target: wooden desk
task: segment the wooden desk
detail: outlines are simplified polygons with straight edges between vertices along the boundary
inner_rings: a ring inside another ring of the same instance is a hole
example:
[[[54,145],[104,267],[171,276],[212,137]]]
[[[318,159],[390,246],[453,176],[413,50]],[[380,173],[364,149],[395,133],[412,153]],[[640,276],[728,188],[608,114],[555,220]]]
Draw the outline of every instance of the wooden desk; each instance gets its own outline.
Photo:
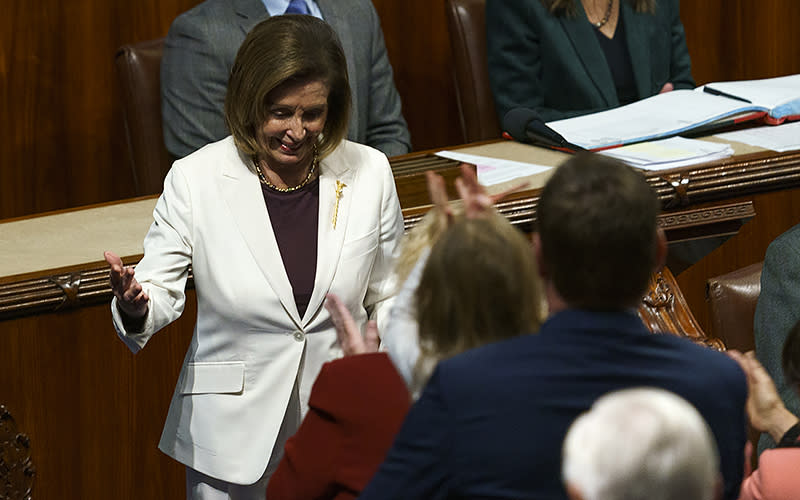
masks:
[[[17,430],[30,438],[30,458],[36,470],[34,498],[127,499],[180,498],[184,489],[183,467],[156,450],[157,444],[182,359],[190,339],[196,314],[194,292],[190,289],[184,316],[151,339],[147,348],[134,357],[118,339],[111,326],[109,308],[110,294],[101,252],[107,248],[119,251],[130,264],[138,260],[143,236],[150,223],[154,197],[8,221],[0,222],[0,400],[16,419]],[[671,173],[647,176],[667,208],[660,224],[674,235],[712,234],[726,224],[736,225],[753,216],[736,235],[677,279],[695,314],[705,311],[702,288],[710,270],[718,274],[760,260],[768,242],[800,218],[800,203],[796,188],[800,182],[800,153],[743,152],[735,158]],[[702,325],[695,322],[669,274],[655,277],[639,311],[651,326],[702,335]],[[455,175],[455,163],[422,153],[393,160],[407,226],[411,226],[426,209],[427,199],[422,171],[431,168],[444,171],[451,180]],[[516,224],[528,229],[534,217],[540,184],[501,203],[500,211]],[[556,163],[564,158],[558,153],[508,144],[478,146],[524,154]],[[686,287],[700,284],[700,298],[693,303],[696,293]]]
[[[768,243],[800,221],[800,151],[778,153],[737,143],[731,143],[735,156],[711,163],[671,171],[647,173],[647,178],[661,199],[664,210],[659,222],[666,232],[672,248],[682,242],[718,238],[710,246],[713,250],[686,268],[686,262],[669,263],[672,269],[682,269],[677,277],[677,283],[702,330],[711,334],[709,314],[705,298],[705,286],[708,279],[763,260]],[[566,154],[513,143],[496,142],[459,148],[459,152],[498,157],[555,166],[566,158]],[[531,230],[540,188],[550,175],[546,173],[531,178],[531,188],[508,198],[499,204],[498,209],[512,221],[527,230]],[[407,161],[417,169],[452,167],[454,162],[422,153],[396,159],[392,165],[405,167]],[[428,207],[407,207],[404,212],[408,226],[412,225]],[[499,192],[514,182],[493,188]],[[706,139],[716,142],[720,139],[711,137]]]

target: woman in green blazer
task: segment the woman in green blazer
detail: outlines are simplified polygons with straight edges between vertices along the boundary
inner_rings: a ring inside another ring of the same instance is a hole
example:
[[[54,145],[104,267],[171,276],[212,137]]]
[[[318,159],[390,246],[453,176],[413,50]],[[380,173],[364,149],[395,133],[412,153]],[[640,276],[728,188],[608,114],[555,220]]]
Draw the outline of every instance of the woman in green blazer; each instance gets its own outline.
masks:
[[[679,0],[486,0],[488,70],[500,121],[511,108],[524,107],[536,110],[546,122],[611,108],[668,90],[694,87],[683,27],[679,14]]]

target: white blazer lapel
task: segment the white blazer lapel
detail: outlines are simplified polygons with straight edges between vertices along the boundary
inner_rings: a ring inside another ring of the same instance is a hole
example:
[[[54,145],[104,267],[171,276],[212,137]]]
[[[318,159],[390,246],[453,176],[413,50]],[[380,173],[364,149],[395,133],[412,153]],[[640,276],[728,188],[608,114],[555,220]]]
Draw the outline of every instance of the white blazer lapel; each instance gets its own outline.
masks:
[[[322,306],[326,295],[332,283],[342,249],[353,198],[353,188],[355,177],[355,170],[339,163],[339,161],[329,162],[328,158],[320,162],[319,205],[319,219],[317,251],[317,270],[314,287],[308,306],[302,321],[304,327],[313,320]],[[337,201],[337,191],[340,195]]]
[[[251,172],[238,160],[224,166],[220,186],[222,196],[231,211],[233,218],[257,264],[269,285],[277,295],[286,312],[290,315],[295,324],[300,325],[300,318],[294,298],[292,288],[286,273],[257,176]]]

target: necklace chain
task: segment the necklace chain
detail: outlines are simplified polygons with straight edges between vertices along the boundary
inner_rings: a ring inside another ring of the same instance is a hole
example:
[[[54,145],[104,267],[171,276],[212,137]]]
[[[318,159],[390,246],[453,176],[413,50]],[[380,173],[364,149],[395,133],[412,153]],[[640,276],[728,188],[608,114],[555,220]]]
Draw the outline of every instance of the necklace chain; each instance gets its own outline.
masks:
[[[597,29],[603,28],[602,27],[607,24],[610,18],[614,0],[609,0],[607,6],[606,11],[603,18],[599,21],[591,24]]]
[[[275,185],[268,180],[261,168],[257,156],[252,159],[258,176],[261,183],[274,190],[286,193],[295,191],[307,185],[311,180],[314,174],[318,161],[315,149],[314,155],[308,174],[301,183],[295,186],[282,188]]]

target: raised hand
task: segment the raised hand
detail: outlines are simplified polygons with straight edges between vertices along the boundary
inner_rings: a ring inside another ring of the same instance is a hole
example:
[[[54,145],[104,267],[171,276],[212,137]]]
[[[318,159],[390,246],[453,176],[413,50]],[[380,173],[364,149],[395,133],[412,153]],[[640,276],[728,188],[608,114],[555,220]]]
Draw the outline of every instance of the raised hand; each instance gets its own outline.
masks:
[[[757,359],[754,352],[750,351],[744,354],[731,350],[727,354],[738,362],[740,366],[746,374],[749,391],[746,408],[751,425],[758,430],[768,432],[777,443],[784,433],[798,421],[797,417],[792,414],[787,410],[776,389],[773,381],[768,373]]]
[[[479,183],[474,167],[463,162],[460,166],[461,176],[455,180],[455,186],[459,196],[463,201],[465,218],[478,218],[485,217],[494,212],[494,204],[506,196],[527,187],[528,183],[523,182],[499,194],[489,195],[484,186]],[[426,173],[429,195],[434,206],[447,216],[449,221],[453,216],[452,208],[449,204],[444,180],[439,174],[429,171]]]
[[[149,300],[150,299],[134,276],[135,272],[133,268],[129,266],[125,266],[119,257],[112,252],[106,251],[103,256],[110,267],[110,284],[120,310],[131,319],[138,319],[144,317],[147,312]]]
[[[380,343],[376,321],[368,321],[365,330],[363,337],[350,312],[340,299],[334,294],[327,294],[324,306],[329,313],[336,330],[337,338],[345,356],[366,353],[377,352]]]

